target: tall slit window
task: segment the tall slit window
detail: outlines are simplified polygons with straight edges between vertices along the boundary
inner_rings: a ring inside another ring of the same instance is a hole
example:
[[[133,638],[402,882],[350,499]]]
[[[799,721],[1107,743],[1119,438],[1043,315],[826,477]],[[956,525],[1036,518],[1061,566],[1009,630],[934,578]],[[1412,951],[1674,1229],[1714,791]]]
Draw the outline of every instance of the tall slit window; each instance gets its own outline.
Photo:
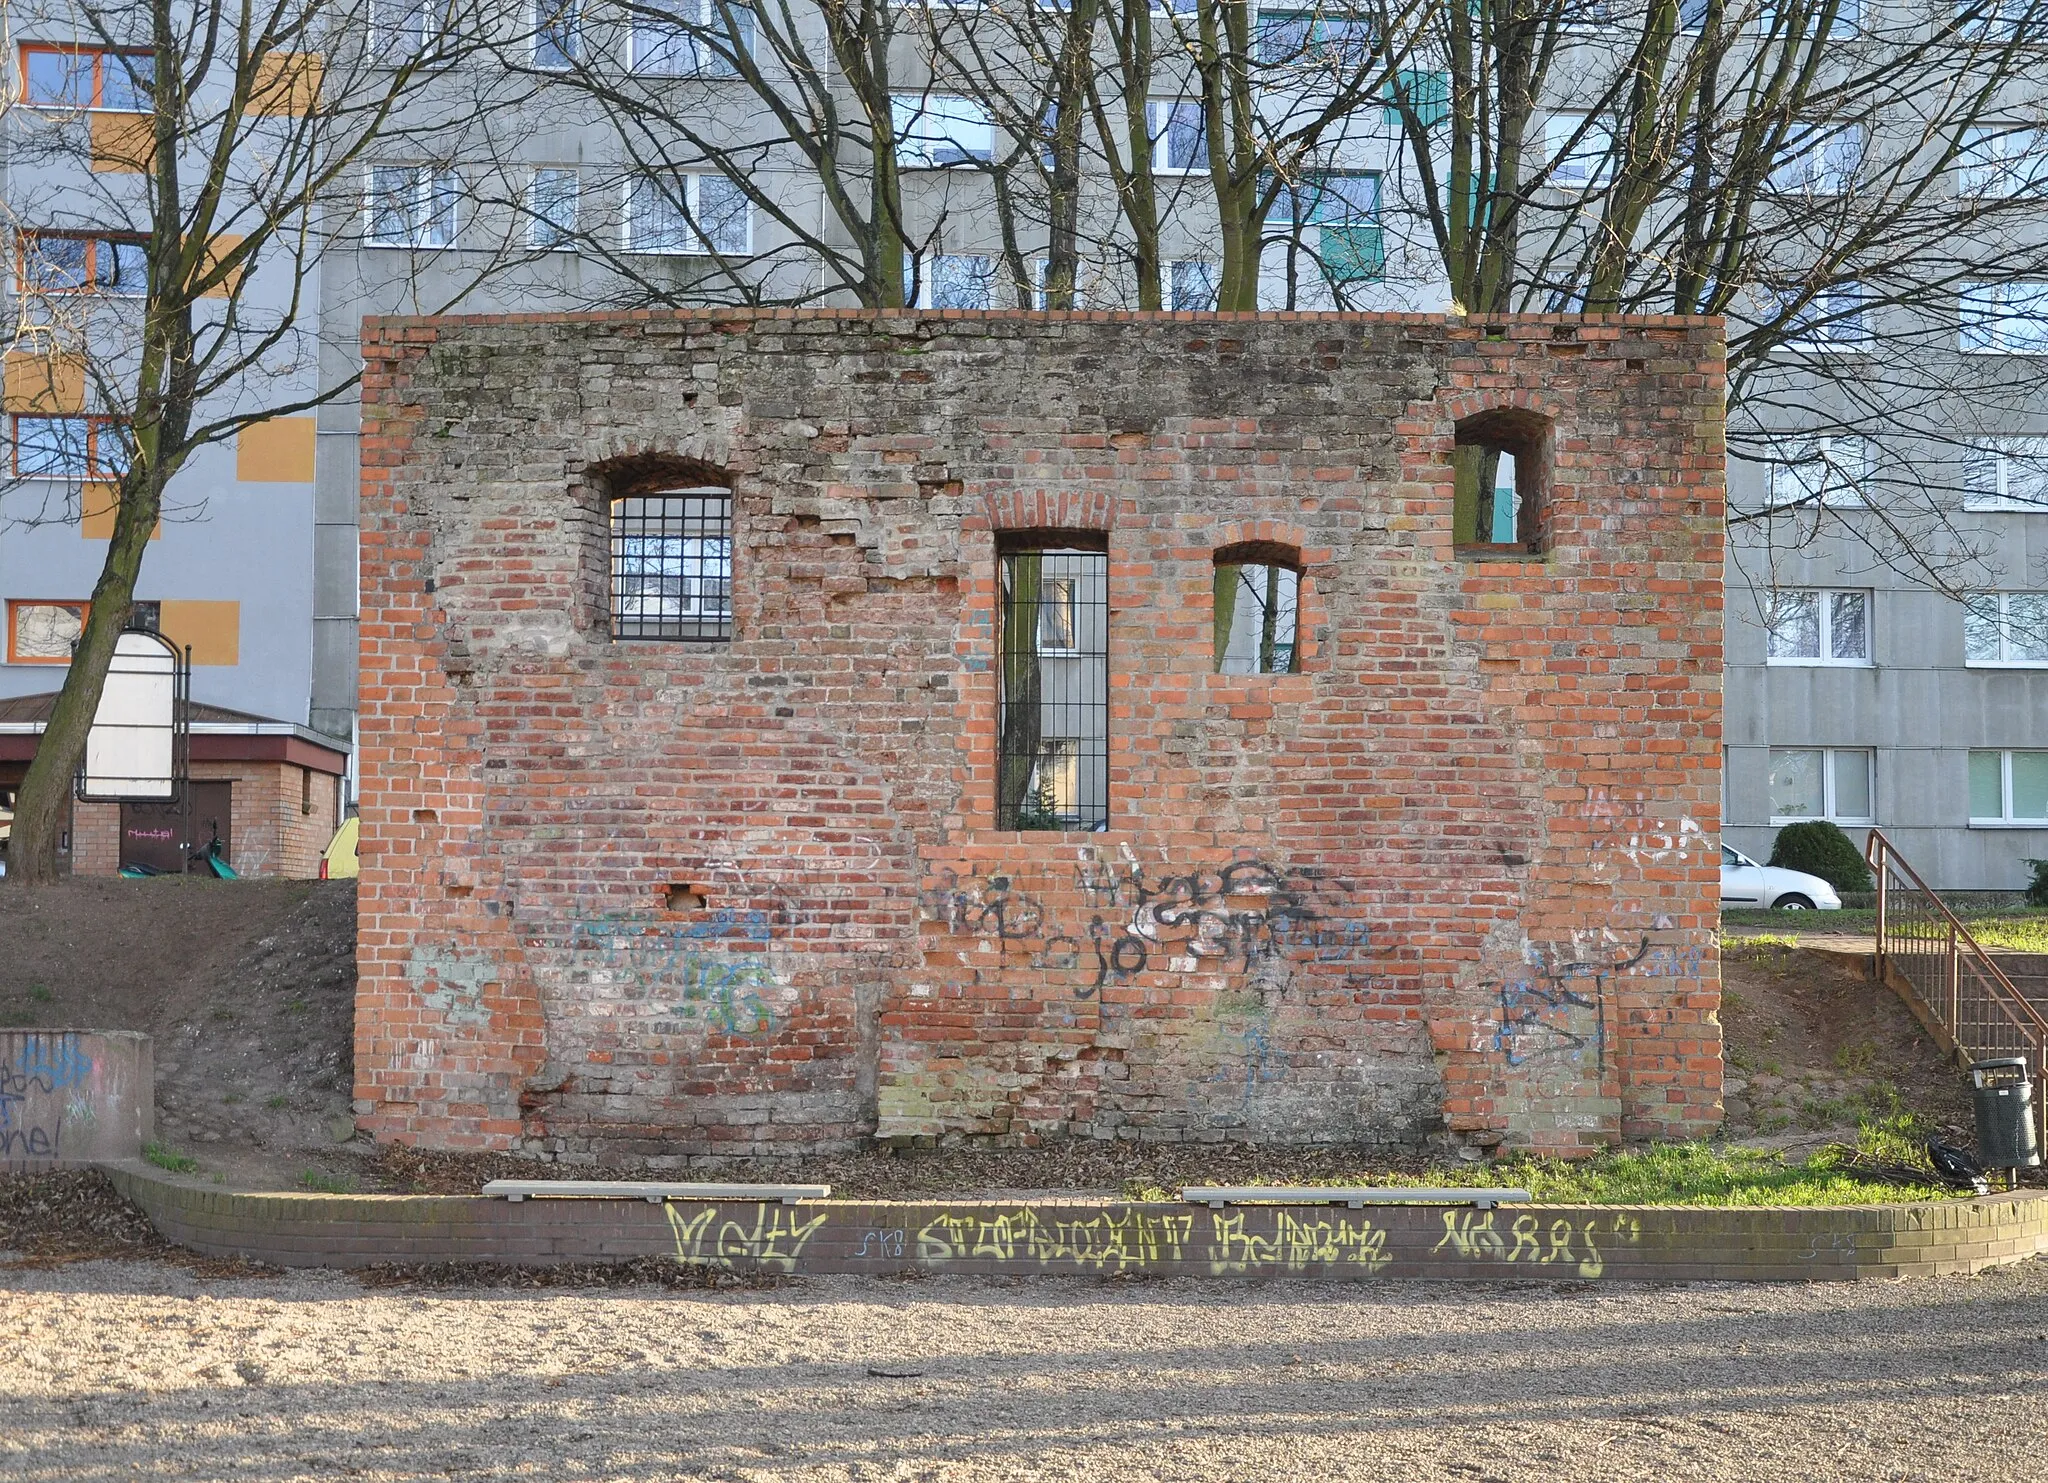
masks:
[[[1021,546],[1000,555],[1001,645],[997,827],[1024,830],[1099,830],[1107,827],[1107,552],[1063,545]]]
[[[724,489],[692,489],[613,499],[611,507],[611,592],[614,636],[621,639],[688,641],[726,641],[732,638],[732,496]]]
[[[1214,656],[1217,672],[1229,674],[1291,673],[1300,669],[1297,639],[1300,573],[1291,556],[1260,548],[1227,548],[1217,553],[1214,580]]]

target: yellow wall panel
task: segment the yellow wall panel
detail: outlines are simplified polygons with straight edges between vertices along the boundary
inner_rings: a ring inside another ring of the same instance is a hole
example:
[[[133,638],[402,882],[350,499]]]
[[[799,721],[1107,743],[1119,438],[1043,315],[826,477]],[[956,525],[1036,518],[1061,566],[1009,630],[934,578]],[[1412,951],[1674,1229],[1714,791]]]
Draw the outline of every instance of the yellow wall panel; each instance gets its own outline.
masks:
[[[39,353],[32,351],[9,351],[0,365],[0,378],[4,380],[4,409],[11,413],[55,415],[79,415],[85,410],[86,367],[82,356],[74,353]]]
[[[231,666],[239,663],[239,603],[234,601],[167,600],[160,604],[160,631],[181,648],[190,645],[193,665]]]
[[[152,115],[95,110],[91,114],[92,169],[97,172],[128,173],[146,173],[152,163],[155,146]]]
[[[212,239],[208,245],[206,257],[202,267],[202,272],[211,273],[221,258],[241,244],[244,239],[241,235],[223,234]],[[239,287],[243,272],[243,267],[238,267],[227,275],[219,285],[206,291],[203,296],[211,298],[230,298]]]
[[[316,423],[311,417],[269,419],[243,428],[237,439],[236,478],[244,482],[310,482],[314,479]]]
[[[81,535],[87,539],[108,540],[113,536],[115,514],[118,508],[118,487],[112,483],[88,482],[81,487]],[[160,517],[150,535],[151,540],[158,540],[163,532]]]
[[[317,101],[324,72],[324,59],[320,54],[274,52],[259,58],[257,75],[244,113],[271,116],[299,116],[311,112]]]

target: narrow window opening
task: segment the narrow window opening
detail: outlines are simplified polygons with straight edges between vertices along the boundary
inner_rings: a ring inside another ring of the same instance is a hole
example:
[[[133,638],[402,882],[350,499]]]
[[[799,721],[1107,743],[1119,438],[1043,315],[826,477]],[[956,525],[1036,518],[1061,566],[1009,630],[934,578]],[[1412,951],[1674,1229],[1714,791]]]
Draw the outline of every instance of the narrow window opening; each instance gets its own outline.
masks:
[[[1454,546],[1474,549],[1477,554],[1539,553],[1547,543],[1547,500],[1550,484],[1552,444],[1550,420],[1540,415],[1516,409],[1495,409],[1459,421],[1455,428],[1453,528]]]
[[[999,557],[1001,611],[997,827],[1022,830],[1099,830],[1107,827],[1107,553],[1082,547],[1084,535],[1020,539]]]
[[[1300,572],[1297,554],[1285,548],[1247,545],[1225,548],[1216,552],[1214,579],[1214,661],[1217,672],[1229,674],[1296,673],[1300,667],[1298,639]]]
[[[732,498],[729,491],[712,487],[614,498],[611,503],[611,604],[614,638],[635,640],[728,641],[732,638]]]

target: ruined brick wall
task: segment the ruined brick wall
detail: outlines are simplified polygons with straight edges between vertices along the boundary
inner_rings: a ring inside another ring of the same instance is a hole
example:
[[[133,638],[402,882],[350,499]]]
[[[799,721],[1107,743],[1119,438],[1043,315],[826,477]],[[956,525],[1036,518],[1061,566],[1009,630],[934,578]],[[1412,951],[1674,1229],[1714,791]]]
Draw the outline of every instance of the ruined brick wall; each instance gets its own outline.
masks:
[[[1683,319],[704,313],[368,322],[365,333],[359,1122],[380,1139],[685,1159],[895,1137],[1121,1136],[1417,1143],[1435,1134],[1573,1153],[1629,1135],[1702,1133],[1719,1119],[1717,909],[1723,350],[1718,322]],[[995,829],[997,533],[1045,529],[1100,533],[1109,549],[1111,828],[1092,834]],[[723,646],[612,641],[606,608],[607,491],[650,467],[735,489],[735,641]],[[1454,424],[1500,407],[1550,419],[1553,466],[1541,557],[1452,549]],[[1246,540],[1292,547],[1303,565],[1300,673],[1219,676],[1211,656],[1212,552]]]

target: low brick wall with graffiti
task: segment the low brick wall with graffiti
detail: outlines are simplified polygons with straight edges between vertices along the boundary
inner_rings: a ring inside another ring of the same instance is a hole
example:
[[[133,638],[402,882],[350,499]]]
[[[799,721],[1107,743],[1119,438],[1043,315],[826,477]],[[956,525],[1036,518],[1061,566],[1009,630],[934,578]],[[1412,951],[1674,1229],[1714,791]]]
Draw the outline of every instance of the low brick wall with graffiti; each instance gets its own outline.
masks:
[[[723,1271],[786,1274],[1129,1275],[1370,1280],[1412,1278],[1563,1281],[1840,1280],[1976,1271],[2048,1252],[2048,1196],[2032,1193],[1935,1204],[1817,1209],[1704,1209],[1684,1207],[1306,1207],[1038,1202],[673,1202],[659,1205],[633,1199],[537,1199],[518,1202],[472,1197],[249,1194],[220,1191],[133,1164],[108,1171],[168,1238],[202,1252],[300,1266],[486,1262],[530,1265],[654,1258]]]
[[[149,1036],[134,1032],[61,1030],[0,1030],[0,1170],[16,1171],[139,1157],[143,1144],[154,1136],[153,1046]]]
[[[379,1140],[516,1149],[571,1162],[635,1156],[679,1166],[884,1140],[1112,1138],[1347,1143],[1405,1150],[1443,1139],[1575,1155],[1631,1137],[1703,1135],[1720,1120],[1717,928],[1724,348],[1718,321],[1664,318],[897,314],[709,311],[657,315],[369,321],[365,328],[358,1118]],[[1102,828],[998,828],[1005,617],[998,571],[1019,544],[1103,552]],[[660,643],[613,636],[627,575],[614,503],[685,487],[729,512],[729,578],[730,639]],[[1216,576],[1252,559],[1297,574],[1295,642],[1280,673],[1222,673]],[[1513,425],[1526,440],[1526,540],[1461,546],[1455,468],[1474,430]]]

